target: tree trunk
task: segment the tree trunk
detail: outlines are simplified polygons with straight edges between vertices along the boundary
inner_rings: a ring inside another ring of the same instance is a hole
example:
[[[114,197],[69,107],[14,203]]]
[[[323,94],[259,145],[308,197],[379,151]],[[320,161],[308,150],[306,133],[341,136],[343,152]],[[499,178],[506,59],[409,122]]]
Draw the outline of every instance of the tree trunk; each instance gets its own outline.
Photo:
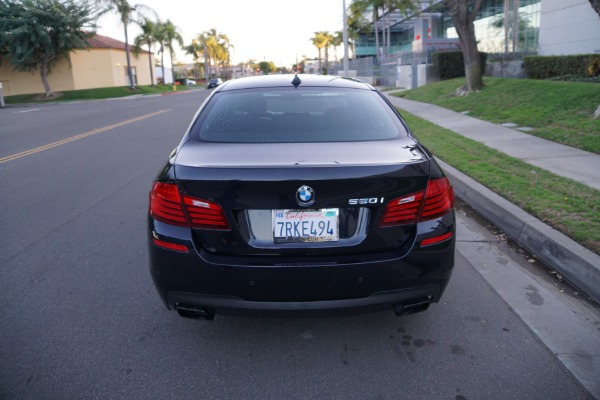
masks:
[[[166,80],[164,64],[164,46],[161,44],[160,50],[159,50],[161,54],[161,67],[162,75],[163,85],[166,85],[167,84]]]
[[[133,80],[133,76],[131,68],[130,53],[129,48],[128,37],[127,26],[128,25],[124,24],[125,40],[125,48],[127,64],[127,72],[131,89],[135,89],[135,84]]]
[[[322,73],[323,69],[322,58],[321,53],[322,55],[321,49],[322,48],[318,47],[318,51],[319,65],[319,73]]]
[[[466,0],[446,0],[446,3],[449,8],[453,22],[458,34],[462,48],[465,70],[466,81],[464,86],[456,92],[460,95],[467,95],[472,92],[476,92],[480,90],[484,87],[482,76],[482,72],[473,22],[481,4],[481,0],[476,0],[472,1]],[[468,8],[471,4],[471,9]]]
[[[150,71],[151,79],[151,87],[155,87],[154,82],[153,69],[154,69],[152,61],[151,44],[152,43],[148,43],[148,49],[149,55],[148,53]]]
[[[43,60],[41,65],[40,66],[40,72],[41,80],[43,84],[45,92],[45,94],[47,98],[51,96],[52,94],[51,89],[49,83],[47,79],[47,74],[48,56],[46,55]]]
[[[518,51],[518,39],[519,31],[518,27],[519,15],[519,0],[514,0],[513,22],[513,53],[519,52]]]
[[[386,48],[386,54],[389,55],[391,51],[391,24],[390,15],[392,10],[388,6],[387,26],[387,38],[386,43],[387,41]]]
[[[173,83],[175,83],[175,75],[174,71],[173,56],[172,52],[169,48],[170,54],[171,70],[172,71]]]
[[[504,0],[504,50],[505,56],[508,55],[509,51],[509,37],[510,15],[510,0]]]
[[[379,37],[378,32],[379,34],[378,27],[378,8],[374,6],[373,11],[373,16],[375,36],[376,52],[376,58],[377,64],[379,63],[380,49]]]

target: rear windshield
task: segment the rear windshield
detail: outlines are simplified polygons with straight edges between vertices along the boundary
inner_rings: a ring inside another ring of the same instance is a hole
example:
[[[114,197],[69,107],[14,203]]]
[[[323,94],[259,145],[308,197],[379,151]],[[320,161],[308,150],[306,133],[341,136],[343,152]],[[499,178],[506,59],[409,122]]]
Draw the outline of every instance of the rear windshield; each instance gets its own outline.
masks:
[[[192,139],[211,142],[262,143],[295,142],[333,142],[389,140],[406,135],[406,130],[397,116],[376,92],[367,90],[331,88],[300,88],[296,89],[292,88],[270,88],[228,91],[216,93],[200,114],[191,131]]]

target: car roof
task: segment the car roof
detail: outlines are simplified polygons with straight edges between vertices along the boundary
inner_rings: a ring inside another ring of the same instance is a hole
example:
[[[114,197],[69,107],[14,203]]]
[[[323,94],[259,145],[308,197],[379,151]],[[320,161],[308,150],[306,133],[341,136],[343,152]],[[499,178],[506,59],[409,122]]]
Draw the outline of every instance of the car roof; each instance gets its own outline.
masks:
[[[258,88],[279,87],[290,87],[294,86],[292,80],[297,76],[301,81],[298,87],[331,87],[376,90],[372,86],[356,79],[340,77],[341,76],[302,74],[297,75],[291,74],[279,74],[277,75],[265,75],[241,78],[230,80],[219,86],[218,91],[223,91]]]

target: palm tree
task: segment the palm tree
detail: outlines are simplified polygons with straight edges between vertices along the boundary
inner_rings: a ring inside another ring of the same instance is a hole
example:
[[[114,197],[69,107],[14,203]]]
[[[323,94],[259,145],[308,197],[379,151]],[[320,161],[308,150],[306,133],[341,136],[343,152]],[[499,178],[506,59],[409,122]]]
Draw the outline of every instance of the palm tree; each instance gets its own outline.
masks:
[[[326,31],[320,31],[318,32],[314,32],[314,36],[310,39],[315,46],[316,46],[318,50],[319,64],[320,69],[327,73],[327,67],[323,68],[322,63],[322,49],[325,49],[325,64],[327,64],[328,52],[328,48],[330,44],[332,37],[330,33]]]
[[[375,43],[376,49],[377,59],[379,59],[380,51],[379,34],[378,23],[379,15],[379,11],[384,8],[386,0],[357,0],[352,4],[355,4],[356,9],[364,11],[368,10],[370,8],[372,11],[372,17],[373,25],[375,29]]]
[[[156,23],[144,17],[138,24],[142,30],[142,33],[137,36],[134,40],[134,54],[138,55],[142,48],[142,45],[146,45],[148,48],[148,56],[151,79],[151,86],[154,87],[154,76],[153,71],[154,69],[152,59],[152,46],[155,41],[155,35],[157,27]]]
[[[173,53],[174,53],[173,45],[173,41],[175,41],[183,48],[183,38],[179,32],[179,28],[174,25],[169,19],[165,23],[161,24],[159,29],[162,30],[162,35],[163,45],[169,50],[170,56],[170,60],[173,73],[174,73]]]
[[[125,39],[125,46],[127,65],[127,74],[129,81],[129,86],[133,89],[135,88],[135,84],[131,67],[129,43],[128,40],[128,27],[133,15],[143,9],[150,10],[148,7],[140,4],[131,5],[128,0],[96,0],[97,5],[98,4],[104,5],[106,8],[104,12],[113,11],[119,14],[122,25],[123,24]]]
[[[362,3],[356,2],[352,2],[349,7],[348,20],[348,32],[349,44],[351,45],[353,54],[356,55],[356,51],[355,46],[357,40],[360,33],[370,33],[372,29],[372,25],[370,23],[364,16],[365,10]]]
[[[222,33],[218,35],[219,44],[223,51],[222,54],[223,56],[222,61],[224,65],[226,73],[225,79],[228,77],[228,73],[230,69],[230,60],[231,56],[230,49],[233,49],[234,47],[230,42],[229,37],[225,34]]]
[[[205,71],[207,78],[211,78],[211,66],[214,65],[215,69],[214,73],[216,76],[220,76],[220,68],[223,67],[227,69],[229,68],[230,58],[231,55],[230,50],[234,47],[230,42],[229,38],[224,33],[218,33],[216,29],[212,28],[211,30],[198,34],[195,40],[193,41],[194,47],[187,46],[188,54],[198,54],[198,59],[200,51],[203,52],[206,65]]]
[[[331,44],[334,50],[336,63],[338,61],[337,52],[337,47],[342,45],[343,43],[343,32],[341,31],[337,31],[333,33]]]
[[[162,23],[159,21],[157,21],[154,33],[154,38],[155,42],[158,46],[158,53],[160,54],[161,60],[162,84],[166,84],[166,80],[164,64],[164,45],[166,41],[166,33],[164,29],[162,29]]]
[[[199,65],[198,60],[203,57],[204,49],[197,39],[192,39],[192,43],[184,47],[184,49],[188,55],[192,55],[195,65],[195,78],[198,79]]]
[[[325,74],[327,74],[329,69],[329,48],[332,44],[334,40],[334,38],[332,34],[328,32],[322,32],[324,36],[325,40],[325,44],[324,48],[325,52]]]

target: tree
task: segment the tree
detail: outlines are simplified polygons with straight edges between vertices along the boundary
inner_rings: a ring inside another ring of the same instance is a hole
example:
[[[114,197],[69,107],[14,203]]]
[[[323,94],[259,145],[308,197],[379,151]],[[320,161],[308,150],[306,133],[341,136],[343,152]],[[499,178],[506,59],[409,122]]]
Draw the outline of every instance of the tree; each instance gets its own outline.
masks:
[[[155,41],[155,36],[157,28],[156,23],[144,17],[138,24],[142,30],[142,33],[137,36],[134,40],[134,54],[138,55],[141,50],[143,44],[148,47],[148,54],[149,64],[151,79],[151,86],[154,87],[154,76],[153,71],[154,69],[152,59],[152,47]]]
[[[318,32],[314,32],[314,35],[311,39],[312,43],[317,47],[318,51],[319,62],[319,66],[324,73],[327,73],[328,53],[328,48],[333,38],[331,34],[326,31],[322,31]],[[322,49],[325,49],[325,67],[323,67],[322,61]]]
[[[203,55],[203,50],[204,52],[203,46],[199,43],[197,39],[192,39],[192,43],[184,47],[185,52],[186,50],[186,55],[192,55],[194,62],[195,66],[194,70],[195,78],[198,79],[199,77],[199,65],[198,61]]]
[[[268,61],[263,61],[258,64],[258,67],[262,73],[262,74],[266,75],[270,73],[275,71],[277,68],[273,62],[272,61],[266,62]]]
[[[150,10],[148,7],[138,4],[131,5],[128,0],[95,0],[97,4],[103,4],[106,8],[103,12],[113,11],[119,14],[120,19],[124,29],[126,58],[127,64],[127,73],[129,81],[129,86],[133,89],[135,88],[135,84],[131,67],[130,52],[128,34],[128,27],[130,22],[133,18],[134,14],[142,10]]]
[[[589,0],[592,7],[598,14],[600,17],[600,0]]]
[[[155,42],[158,46],[158,52],[160,56],[160,63],[162,74],[162,83],[166,85],[164,62],[164,46],[166,39],[166,34],[165,30],[161,28],[161,21],[156,22],[156,26],[153,34]]]
[[[211,66],[215,65],[215,74],[220,75],[219,67],[229,68],[230,58],[230,51],[233,47],[226,34],[218,33],[216,29],[213,28],[198,35],[192,42],[192,44],[185,47],[188,54],[192,54],[196,59],[200,58],[200,53],[203,53],[203,57],[205,61],[205,72],[207,79],[211,77]]]
[[[364,16],[364,12],[363,3],[354,1],[349,5],[348,22],[348,40],[351,47],[354,55],[356,54],[355,45],[360,33],[371,33],[372,27],[368,20]]]
[[[174,71],[173,55],[174,51],[173,46],[173,41],[176,41],[183,48],[183,39],[180,33],[178,28],[169,20],[164,23],[158,23],[158,30],[162,31],[161,37],[164,45],[169,51],[172,71]],[[164,72],[163,74],[163,80],[164,78]]]
[[[16,70],[25,71],[34,71],[39,70],[46,97],[50,97],[52,93],[46,76],[51,72],[52,66],[62,59],[68,58],[71,51],[88,47],[87,39],[92,36],[98,16],[98,11],[92,4],[84,0],[77,1],[71,0],[0,0],[0,51],[7,54]]]
[[[376,58],[379,59],[380,53],[379,28],[378,30],[379,11],[385,6],[385,0],[356,0],[354,5],[355,9],[354,11],[363,13],[370,8],[372,11],[372,18],[375,36]]]
[[[335,58],[336,62],[338,61],[337,54],[337,47],[343,45],[343,32],[341,31],[336,31],[332,37],[332,39],[331,44],[334,50]]]
[[[472,92],[481,90],[484,86],[482,76],[482,71],[475,33],[473,22],[481,5],[481,0],[444,0],[445,4],[448,8],[459,37],[462,48],[465,70],[466,81],[464,86],[456,92],[460,95],[467,95]]]

